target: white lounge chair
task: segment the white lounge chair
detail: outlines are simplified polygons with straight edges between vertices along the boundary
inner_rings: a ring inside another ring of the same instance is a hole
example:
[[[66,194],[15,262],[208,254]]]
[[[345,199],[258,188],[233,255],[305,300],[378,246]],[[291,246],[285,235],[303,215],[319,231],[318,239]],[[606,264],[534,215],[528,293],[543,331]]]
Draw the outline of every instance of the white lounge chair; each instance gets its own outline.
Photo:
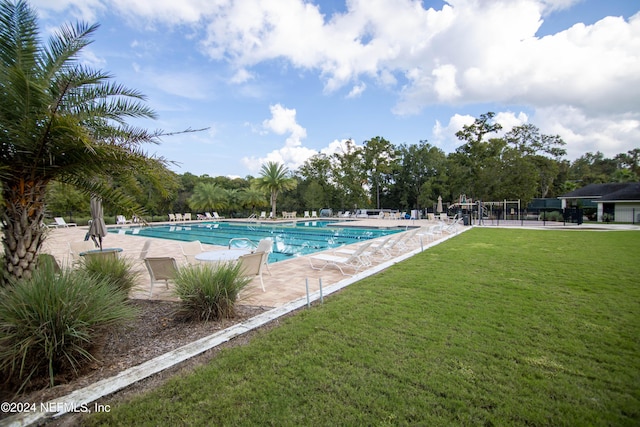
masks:
[[[190,221],[192,220],[191,215],[191,213],[184,213],[183,216],[183,220],[186,221]]]
[[[260,214],[259,219],[267,219],[266,212],[267,211],[262,211]]]
[[[414,238],[415,238],[416,234],[420,232],[423,228],[415,228],[405,232],[396,234],[392,238],[388,243],[387,250],[391,251],[398,250],[398,251],[407,250],[408,248],[407,242]]]
[[[178,221],[183,221],[183,218],[181,213],[176,213],[174,214],[175,216],[175,220]]]
[[[56,228],[59,227],[68,228],[66,227],[72,226],[76,227],[78,225],[75,223],[66,223],[66,221],[61,217],[55,217],[54,219]]]
[[[372,241],[368,241],[359,246],[354,252],[347,257],[340,256],[335,254],[321,253],[310,256],[309,260],[311,268],[318,270],[322,270],[328,266],[334,266],[338,268],[344,276],[348,274],[342,268],[350,268],[354,270],[354,274],[358,272],[358,271],[371,265],[371,264],[366,255],[366,251],[372,243]],[[313,260],[319,261],[323,263],[322,265],[314,265]]]
[[[311,218],[318,218],[317,211],[312,211],[311,216]]]
[[[168,280],[174,280],[177,272],[178,272],[178,267],[175,259],[171,257],[151,257],[144,260],[144,261],[150,276],[150,292],[149,296],[151,297],[153,292],[153,288],[156,281],[164,281],[167,289],[169,289]]]
[[[310,212],[308,211],[304,211],[304,218],[310,218]]]
[[[388,245],[393,235],[390,235],[383,238],[373,240],[371,246],[370,251],[367,255],[370,257],[374,257],[379,256],[384,260],[391,258],[392,256],[391,252],[388,249]]]
[[[170,213],[169,212],[168,217],[170,222],[175,222],[176,220],[176,216],[174,214]]]
[[[375,239],[370,241],[370,250],[363,254],[368,258],[372,258],[381,255],[381,259],[387,259],[392,256],[390,252],[386,247],[392,235],[390,235],[380,239]],[[335,253],[340,254],[350,255],[356,252],[358,249],[339,248],[334,251]]]
[[[224,216],[221,216],[216,212],[214,210],[213,214],[213,218],[216,219],[224,219]]]
[[[195,264],[198,262],[195,258],[195,256],[205,251],[202,246],[200,241],[196,240],[196,241],[182,243],[180,244],[182,252],[188,264]]]
[[[463,224],[463,218],[459,218],[452,220],[450,224],[446,225],[443,226],[442,231],[445,232],[449,234],[457,234],[458,230],[458,226],[462,226]]]
[[[429,226],[428,228],[424,229],[417,233],[417,236],[422,237],[427,237],[429,241],[431,241],[435,240],[438,236],[442,235],[442,230],[444,226],[444,223],[439,223]]]
[[[117,223],[118,225],[132,223],[132,221],[131,220],[127,220],[125,216],[123,215],[117,215],[116,225]]]

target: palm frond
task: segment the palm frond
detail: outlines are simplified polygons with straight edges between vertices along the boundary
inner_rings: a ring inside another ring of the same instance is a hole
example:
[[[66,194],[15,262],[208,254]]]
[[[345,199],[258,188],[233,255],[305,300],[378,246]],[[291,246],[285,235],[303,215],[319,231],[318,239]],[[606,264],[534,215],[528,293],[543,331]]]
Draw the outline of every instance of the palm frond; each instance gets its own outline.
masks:
[[[57,32],[53,34],[49,40],[48,46],[43,49],[43,53],[40,58],[41,60],[40,67],[43,72],[42,78],[45,80],[50,80],[61,71],[74,65],[80,51],[93,42],[89,37],[98,29],[99,24],[89,25],[82,23],[78,23],[74,26],[68,25],[64,25],[59,28]]]
[[[35,69],[39,43],[38,33],[39,31],[36,18],[36,14],[25,1],[19,1],[15,3],[5,0],[0,7],[0,60],[5,67],[13,67],[17,65],[24,70]]]

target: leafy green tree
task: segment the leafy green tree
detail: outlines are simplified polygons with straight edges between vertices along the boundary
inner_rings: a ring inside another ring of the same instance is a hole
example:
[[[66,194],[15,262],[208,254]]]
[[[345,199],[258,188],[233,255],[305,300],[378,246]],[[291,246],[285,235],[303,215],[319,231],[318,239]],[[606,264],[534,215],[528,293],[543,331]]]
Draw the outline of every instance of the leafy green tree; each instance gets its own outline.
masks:
[[[512,128],[504,137],[507,143],[519,154],[521,158],[512,170],[511,177],[511,184],[515,182],[512,178],[517,177],[523,186],[528,186],[528,183],[535,183],[533,191],[521,190],[519,198],[526,203],[536,196],[544,198],[549,192],[558,174],[561,157],[567,154],[563,147],[567,144],[558,136],[541,134],[538,128],[530,123]],[[512,197],[516,196],[517,192]]]
[[[364,148],[362,156],[364,170],[367,177],[371,194],[370,199],[375,200],[375,205],[379,210],[380,206],[380,197],[381,191],[388,194],[391,173],[397,160],[397,149],[392,143],[381,137],[378,136],[364,142]]]
[[[364,167],[362,147],[358,147],[353,140],[347,140],[343,145],[342,153],[335,153],[332,157],[332,175],[339,193],[341,208],[349,210],[361,206],[369,206],[370,202],[368,199],[365,188],[367,181]]]
[[[303,198],[306,205],[312,207],[330,207],[337,203],[337,195],[338,191],[335,186],[335,181],[330,157],[325,154],[320,153],[313,156],[305,161],[305,163],[299,168],[298,173],[305,187],[303,193]]]
[[[617,175],[626,181],[617,181],[620,182],[632,182],[640,180],[640,148],[636,148],[625,153],[618,154],[615,158],[615,160],[618,164],[619,170],[626,170],[629,172],[621,172]]]
[[[49,185],[46,199],[48,200],[47,207],[48,212],[54,216],[64,216],[67,212],[71,212],[89,214],[90,197],[80,191],[69,185],[57,182],[53,182]]]
[[[304,201],[306,206],[312,209],[318,210],[327,204],[323,203],[326,200],[324,191],[322,187],[319,183],[315,182],[309,182],[303,194]]]
[[[573,162],[570,169],[570,179],[580,183],[581,187],[593,183],[604,183],[609,182],[617,169],[616,160],[605,158],[603,153],[599,152],[594,153],[588,152]]]
[[[2,209],[4,258],[7,273],[14,277],[31,276],[45,235],[41,227],[46,205],[47,185],[54,181],[70,184],[87,193],[95,193],[130,212],[135,209],[135,201],[110,185],[108,177],[134,173],[145,174],[154,180],[152,172],[166,163],[163,159],[151,159],[140,149],[142,144],[157,141],[159,134],[126,125],[127,118],[154,118],[154,112],[142,103],[144,97],[141,93],[112,82],[110,75],[79,63],[79,54],[90,42],[97,25],[66,25],[52,35],[46,45],[40,44],[36,12],[23,1],[12,2],[5,0],[0,5],[0,140],[0,181],[4,202]]]
[[[397,170],[395,174],[395,185],[394,189],[397,199],[397,205],[403,209],[418,209],[432,204],[437,198],[443,186],[442,182],[446,182],[446,155],[439,149],[431,145],[426,141],[421,140],[419,144],[404,144],[399,147],[400,158]]]
[[[453,185],[462,193],[475,199],[490,199],[498,183],[496,172],[500,166],[500,156],[506,144],[503,140],[494,138],[486,141],[486,135],[497,132],[502,129],[501,125],[493,120],[495,113],[489,112],[476,119],[472,125],[465,125],[462,130],[456,133],[457,138],[466,142],[449,155],[449,160],[455,163],[456,174],[451,176]]]
[[[267,191],[270,195],[271,211],[271,215],[274,219],[276,216],[276,203],[278,194],[281,192],[293,189],[297,184],[297,180],[296,180],[290,176],[289,171],[284,165],[276,162],[268,162],[263,164],[260,171],[260,176],[254,180],[254,183],[257,188]]]

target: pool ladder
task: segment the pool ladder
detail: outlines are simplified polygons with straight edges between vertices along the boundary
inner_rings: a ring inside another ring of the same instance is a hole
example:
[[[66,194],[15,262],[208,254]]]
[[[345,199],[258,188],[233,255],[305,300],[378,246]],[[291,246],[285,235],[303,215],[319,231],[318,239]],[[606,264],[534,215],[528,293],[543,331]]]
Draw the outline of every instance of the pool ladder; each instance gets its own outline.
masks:
[[[231,249],[233,243],[237,241],[244,241],[248,243],[253,249],[257,248],[258,244],[248,238],[233,238],[229,240],[228,244],[228,248]]]

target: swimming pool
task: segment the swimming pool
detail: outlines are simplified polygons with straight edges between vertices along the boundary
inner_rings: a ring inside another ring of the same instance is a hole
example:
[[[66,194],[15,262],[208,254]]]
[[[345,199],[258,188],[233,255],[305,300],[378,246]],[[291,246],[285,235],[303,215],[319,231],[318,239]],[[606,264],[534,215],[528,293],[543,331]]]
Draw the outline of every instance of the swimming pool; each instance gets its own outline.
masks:
[[[273,252],[269,258],[270,263],[276,262],[361,241],[372,239],[403,231],[398,229],[386,229],[335,227],[331,225],[334,221],[300,221],[296,223],[280,224],[271,224],[255,223],[249,224],[229,222],[207,222],[173,225],[155,225],[138,228],[113,228],[108,231],[114,233],[134,234],[140,236],[167,239],[181,241],[193,241],[198,240],[203,243],[228,247],[231,239],[248,239],[257,244],[260,239],[271,238],[274,242]],[[249,243],[242,240],[236,240],[233,247],[249,247]]]

